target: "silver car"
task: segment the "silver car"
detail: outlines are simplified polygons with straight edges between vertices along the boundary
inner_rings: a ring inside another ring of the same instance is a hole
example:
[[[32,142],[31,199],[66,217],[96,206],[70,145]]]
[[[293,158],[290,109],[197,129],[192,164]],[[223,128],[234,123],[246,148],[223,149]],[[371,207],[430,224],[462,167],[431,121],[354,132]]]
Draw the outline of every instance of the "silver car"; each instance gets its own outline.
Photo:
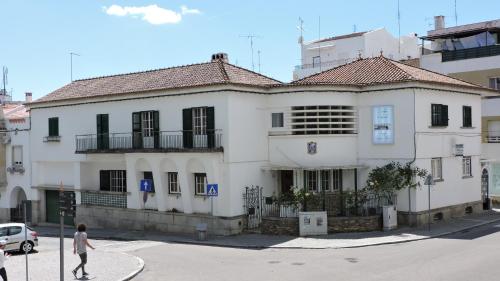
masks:
[[[22,223],[7,223],[5,224],[0,224],[0,240],[4,240],[8,242],[7,243],[4,250],[7,251],[28,251],[28,252],[32,251],[35,246],[38,246],[38,234],[31,228],[27,226],[27,243],[25,243],[25,225]]]

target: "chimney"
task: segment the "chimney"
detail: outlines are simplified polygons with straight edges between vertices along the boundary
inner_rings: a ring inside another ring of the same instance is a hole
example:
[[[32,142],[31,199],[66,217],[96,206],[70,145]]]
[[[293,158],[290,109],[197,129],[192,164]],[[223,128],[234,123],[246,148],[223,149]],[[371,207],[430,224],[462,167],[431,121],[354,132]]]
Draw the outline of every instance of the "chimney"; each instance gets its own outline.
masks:
[[[444,19],[445,17],[441,15],[434,17],[434,22],[435,30],[445,29],[445,21]]]
[[[25,101],[28,103],[32,102],[32,93],[30,92],[26,92],[25,95]]]
[[[214,62],[220,60],[226,63],[229,63],[228,57],[227,53],[216,53],[211,56],[211,61]]]

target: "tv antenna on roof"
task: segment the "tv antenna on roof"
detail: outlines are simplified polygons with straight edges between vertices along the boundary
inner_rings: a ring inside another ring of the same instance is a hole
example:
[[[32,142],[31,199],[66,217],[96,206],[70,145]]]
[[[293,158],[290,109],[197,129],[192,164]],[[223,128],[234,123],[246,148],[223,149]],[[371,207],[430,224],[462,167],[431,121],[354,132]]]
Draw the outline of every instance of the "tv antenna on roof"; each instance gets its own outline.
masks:
[[[73,82],[73,66],[72,59],[74,55],[76,56],[80,56],[80,55],[76,53],[70,52],[70,68],[71,82]]]
[[[251,54],[252,64],[252,71],[254,71],[255,70],[254,59],[253,42],[254,38],[260,38],[262,37],[253,34],[250,34],[246,35],[240,35],[240,37],[244,37],[248,39],[249,39],[250,43]]]
[[[455,18],[456,26],[458,25],[458,21],[457,6],[457,0],[454,0],[454,6],[455,14]]]
[[[261,73],[261,55],[260,57],[261,51],[259,50],[257,51],[258,57],[258,73]]]
[[[6,88],[7,83],[8,85],[8,68],[5,66],[4,65],[2,71],[3,69],[2,84],[3,84],[2,93],[3,95],[7,95]]]

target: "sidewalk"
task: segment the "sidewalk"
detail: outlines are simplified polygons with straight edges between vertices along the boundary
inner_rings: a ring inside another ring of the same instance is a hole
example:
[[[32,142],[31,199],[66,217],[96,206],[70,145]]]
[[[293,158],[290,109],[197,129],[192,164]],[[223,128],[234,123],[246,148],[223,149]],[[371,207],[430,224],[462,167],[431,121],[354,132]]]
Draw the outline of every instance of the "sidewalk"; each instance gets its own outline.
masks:
[[[147,240],[176,243],[182,243],[217,246],[227,247],[248,248],[278,248],[331,249],[360,247],[407,242],[439,237],[496,222],[500,222],[500,210],[493,210],[481,214],[473,215],[469,215],[462,218],[457,218],[444,222],[437,223],[431,225],[431,230],[427,231],[427,226],[417,228],[401,227],[395,230],[383,232],[384,231],[356,233],[343,233],[312,237],[275,236],[271,235],[253,234],[244,234],[233,236],[209,236],[207,241],[197,241],[195,235],[169,234],[155,232],[141,231],[127,231],[112,229],[94,229],[90,230],[92,238],[110,239],[130,241],[137,240]],[[43,236],[59,236],[59,229],[56,227],[39,226],[35,229]],[[72,237],[74,229],[66,229],[65,236]]]
[[[74,255],[72,251],[72,239],[65,239],[64,244],[65,249],[64,254],[64,281],[85,280],[116,281],[122,281],[129,280],[143,269],[144,263],[141,259],[128,254],[122,253],[119,249],[115,250],[116,246],[109,246],[107,241],[91,241],[97,250],[88,250],[88,262],[85,269],[90,273],[89,278],[81,278],[81,270],[78,274],[79,279],[75,278],[70,271],[80,263],[79,255]],[[59,238],[40,237],[40,247],[35,247],[35,251],[28,255],[29,263],[29,280],[38,281],[50,281],[59,280],[60,269],[59,264]],[[12,253],[12,256],[5,262],[9,280],[25,280],[25,255],[22,253]]]

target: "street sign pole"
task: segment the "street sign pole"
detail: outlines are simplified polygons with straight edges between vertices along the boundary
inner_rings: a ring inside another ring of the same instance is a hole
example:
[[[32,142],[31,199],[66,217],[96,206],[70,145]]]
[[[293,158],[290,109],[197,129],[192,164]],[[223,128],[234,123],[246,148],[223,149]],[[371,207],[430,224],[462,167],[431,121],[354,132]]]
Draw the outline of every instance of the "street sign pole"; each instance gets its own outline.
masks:
[[[59,192],[59,198],[60,204],[59,209],[60,221],[60,281],[64,281],[64,209],[63,205],[61,203],[64,197],[64,192],[62,183],[61,181]]]
[[[27,236],[27,210],[28,204],[26,199],[24,202],[24,215],[25,233],[24,232],[25,236],[24,245],[27,245],[28,241]],[[25,248],[24,253],[25,251],[26,274],[26,281],[30,280],[29,279],[28,274],[28,252]]]
[[[426,178],[424,184],[428,186],[428,224],[428,231],[430,231],[431,220],[430,216],[431,208],[431,186],[435,184],[433,177],[430,173]]]

